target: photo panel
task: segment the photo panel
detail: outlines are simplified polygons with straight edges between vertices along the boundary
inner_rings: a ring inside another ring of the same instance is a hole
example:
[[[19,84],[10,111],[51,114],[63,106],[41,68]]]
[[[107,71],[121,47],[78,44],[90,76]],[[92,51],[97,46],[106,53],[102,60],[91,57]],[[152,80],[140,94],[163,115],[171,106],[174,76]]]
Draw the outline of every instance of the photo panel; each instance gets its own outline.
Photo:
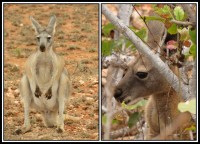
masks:
[[[196,113],[197,109],[196,94],[197,75],[196,71],[197,67],[196,63],[197,61],[196,45],[197,31],[197,3],[147,3],[102,3],[101,7],[102,13],[101,27],[102,33],[101,39],[102,81],[102,111],[101,115],[102,119],[101,123],[102,141],[187,141],[193,141],[197,140],[197,134]]]
[[[3,135],[2,139],[5,141],[99,141],[99,120],[98,61],[99,39],[99,3],[3,3],[3,33],[4,39],[3,43],[4,55],[4,79],[3,83],[4,88],[3,107]]]

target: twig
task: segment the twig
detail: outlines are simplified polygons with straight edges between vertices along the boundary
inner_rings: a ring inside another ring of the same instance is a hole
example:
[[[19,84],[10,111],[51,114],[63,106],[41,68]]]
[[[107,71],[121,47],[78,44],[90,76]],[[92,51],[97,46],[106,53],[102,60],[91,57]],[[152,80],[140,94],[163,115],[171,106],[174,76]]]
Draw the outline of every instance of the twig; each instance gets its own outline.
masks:
[[[185,21],[171,20],[171,22],[176,24],[185,26],[192,25],[193,27],[194,23]]]
[[[151,38],[155,41],[153,42],[157,45],[157,49],[156,52],[157,50],[157,55],[160,56],[161,49],[162,45],[160,44],[163,44],[165,40],[165,39],[167,35],[167,31],[166,30],[162,31],[164,32],[164,36],[162,40],[163,40],[164,40],[164,41],[161,41],[159,44],[158,42],[154,36],[153,32],[151,31],[155,29],[151,29],[148,25],[145,20],[137,10],[134,5],[133,7],[134,9],[138,14],[143,21],[147,28],[149,32],[148,37],[148,38],[153,37]],[[152,50],[153,48],[153,46],[151,46],[147,44]],[[150,37],[149,35],[150,33]]]
[[[193,26],[197,25],[196,24],[196,14],[191,8],[189,5],[190,4],[181,4],[182,7],[184,11],[188,14],[189,20],[189,21],[193,23]]]
[[[107,98],[106,97],[107,109],[106,115],[107,121],[106,122],[105,129],[104,140],[109,140],[110,138],[110,133],[109,135],[111,127],[112,115],[112,107],[111,109],[112,105],[111,103],[112,95],[113,95],[110,89],[109,90],[109,86],[106,86],[105,89],[106,94]]]
[[[111,139],[116,139],[116,138],[128,135],[135,135],[139,132],[137,128],[137,125],[135,125],[135,126],[131,128],[127,127],[125,127],[121,129],[114,131],[113,130],[110,134]]]

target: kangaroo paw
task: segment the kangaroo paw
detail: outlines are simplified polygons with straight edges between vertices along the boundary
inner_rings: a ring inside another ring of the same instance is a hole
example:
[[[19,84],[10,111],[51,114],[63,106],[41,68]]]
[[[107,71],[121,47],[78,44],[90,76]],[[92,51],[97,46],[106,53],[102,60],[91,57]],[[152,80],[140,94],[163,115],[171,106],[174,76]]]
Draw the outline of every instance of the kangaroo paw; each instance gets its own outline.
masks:
[[[38,86],[37,85],[34,95],[35,93],[35,95],[38,99],[42,94]]]
[[[51,88],[49,88],[49,89],[45,95],[47,99],[51,99],[52,95]]]

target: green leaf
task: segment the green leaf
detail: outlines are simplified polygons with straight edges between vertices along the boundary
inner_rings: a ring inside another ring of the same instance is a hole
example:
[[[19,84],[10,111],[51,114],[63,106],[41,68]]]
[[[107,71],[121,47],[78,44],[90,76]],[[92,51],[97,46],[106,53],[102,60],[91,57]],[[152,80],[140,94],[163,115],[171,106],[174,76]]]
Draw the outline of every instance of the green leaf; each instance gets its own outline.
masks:
[[[108,25],[103,26],[102,30],[105,35],[105,36],[109,36],[110,35],[110,31],[115,29],[115,26],[111,23],[106,24]]]
[[[176,24],[172,24],[172,26],[168,28],[168,33],[172,34],[176,34],[177,32],[177,25]]]
[[[105,125],[107,121],[107,117],[105,113],[102,117],[102,124],[104,124]],[[113,119],[112,122],[112,124],[118,124],[120,121],[116,119]]]
[[[196,131],[196,128],[193,124],[191,127],[184,129],[186,130],[190,131],[188,130],[195,131]]]
[[[190,29],[184,28],[183,29],[179,29],[177,30],[180,34],[180,40],[182,41],[186,41],[190,39],[189,30]]]
[[[111,52],[113,45],[113,40],[103,40],[102,43],[102,52],[103,56],[107,56],[111,54]]]
[[[176,20],[180,20],[179,21],[183,20],[184,16],[184,12],[182,8],[183,7],[177,6],[174,8],[174,13]]]
[[[192,58],[196,58],[196,44],[193,44],[190,49],[189,53],[194,57]]]
[[[178,104],[178,108],[181,112],[185,112],[188,111],[193,114],[196,114],[196,99],[192,99],[192,100],[185,102],[181,102]]]
[[[112,124],[119,124],[120,121],[116,119],[113,119],[112,122]]]
[[[145,106],[145,105],[147,102],[148,101],[143,99],[141,100],[135,104],[133,105],[126,105],[124,101],[123,101],[121,105],[123,109],[124,108],[128,110],[132,110],[135,109],[139,107]]]
[[[139,112],[136,112],[131,115],[130,116],[128,122],[128,124],[129,128],[133,127],[137,122],[139,120],[140,114]]]
[[[170,7],[168,5],[164,5],[164,7],[162,8],[157,8],[156,11],[157,13],[162,14],[169,14],[170,12]]]
[[[173,18],[173,15],[171,14],[171,10],[169,6],[168,5],[164,5],[164,7],[162,8],[155,7],[155,12],[160,15],[163,16],[161,15],[165,15],[165,19],[167,15],[167,18]]]
[[[154,16],[145,16],[144,18],[146,23],[147,22],[153,20],[157,20],[163,22],[164,24],[165,20],[165,19],[160,17]]]
[[[126,48],[130,47],[133,51],[137,49],[136,48],[131,41],[127,40],[126,43]]]
[[[196,29],[194,30],[189,30],[189,34],[193,43],[196,44]]]
[[[144,41],[144,40],[146,36],[147,35],[146,30],[147,29],[143,28],[141,29],[135,33],[138,37]]]
[[[129,29],[131,29],[140,39],[145,40],[145,39],[147,35],[146,29],[144,28],[143,28],[139,30],[137,30],[137,29],[133,27],[129,27]]]

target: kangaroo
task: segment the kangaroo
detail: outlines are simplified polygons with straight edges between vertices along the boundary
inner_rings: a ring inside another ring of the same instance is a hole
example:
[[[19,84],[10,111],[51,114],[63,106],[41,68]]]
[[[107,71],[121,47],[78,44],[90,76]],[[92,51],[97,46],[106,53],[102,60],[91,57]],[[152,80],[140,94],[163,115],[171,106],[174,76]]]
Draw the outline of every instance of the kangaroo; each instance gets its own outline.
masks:
[[[50,127],[57,126],[57,132],[64,132],[64,113],[63,115],[65,104],[66,98],[68,98],[71,92],[71,83],[69,75],[67,71],[64,66],[65,62],[63,58],[55,53],[55,51],[53,48],[53,37],[55,32],[56,22],[56,16],[52,16],[47,27],[43,28],[33,17],[29,17],[36,32],[36,39],[38,47],[35,53],[29,56],[26,62],[25,67],[25,71],[20,83],[20,93],[24,103],[24,126],[16,131],[16,134],[29,132],[31,128],[29,114],[31,106],[35,108],[42,113],[44,120],[46,126]]]
[[[172,87],[168,83],[166,79],[162,76],[154,66],[147,58],[143,56],[139,56],[135,62],[129,65],[128,69],[124,76],[115,89],[114,96],[119,103],[123,101],[127,104],[132,101],[142,97],[149,97],[148,103],[145,109],[145,119],[149,127],[148,132],[146,139],[159,140],[188,139],[188,137],[183,137],[182,130],[190,124],[191,117],[189,112],[180,113],[178,110],[178,103],[182,100]],[[154,36],[152,39],[152,36],[149,32],[148,37],[147,44],[154,49],[158,45],[155,43],[160,43],[162,35],[161,31],[164,26],[159,26],[163,24],[158,21],[151,22],[149,27]],[[179,137],[172,134],[182,133]]]

